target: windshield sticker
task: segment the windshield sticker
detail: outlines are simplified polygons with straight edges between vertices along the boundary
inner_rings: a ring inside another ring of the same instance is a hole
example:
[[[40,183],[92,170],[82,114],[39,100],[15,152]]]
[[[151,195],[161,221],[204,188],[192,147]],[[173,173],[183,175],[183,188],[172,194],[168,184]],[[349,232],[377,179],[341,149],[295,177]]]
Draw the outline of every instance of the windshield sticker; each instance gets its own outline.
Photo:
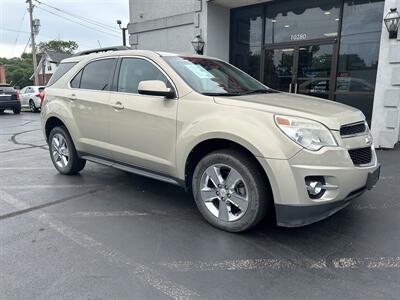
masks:
[[[185,68],[186,67],[197,76],[202,79],[210,79],[215,77],[200,65],[189,64],[185,64]]]

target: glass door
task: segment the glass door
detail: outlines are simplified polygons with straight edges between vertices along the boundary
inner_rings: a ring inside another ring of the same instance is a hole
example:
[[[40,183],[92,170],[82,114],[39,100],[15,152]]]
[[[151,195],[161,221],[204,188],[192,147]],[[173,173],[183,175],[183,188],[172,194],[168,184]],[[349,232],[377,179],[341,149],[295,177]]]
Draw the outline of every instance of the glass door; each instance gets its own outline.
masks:
[[[317,43],[309,44],[286,45],[283,47],[278,45],[265,48],[264,55],[264,61],[263,80],[266,85],[274,89],[285,92],[294,93],[299,93],[329,99],[333,99],[334,82],[335,54],[335,45],[333,41],[321,41]]]
[[[264,73],[264,83],[268,86],[274,89],[285,92],[292,92],[292,87],[294,83],[294,66],[295,48],[273,48],[265,50]]]

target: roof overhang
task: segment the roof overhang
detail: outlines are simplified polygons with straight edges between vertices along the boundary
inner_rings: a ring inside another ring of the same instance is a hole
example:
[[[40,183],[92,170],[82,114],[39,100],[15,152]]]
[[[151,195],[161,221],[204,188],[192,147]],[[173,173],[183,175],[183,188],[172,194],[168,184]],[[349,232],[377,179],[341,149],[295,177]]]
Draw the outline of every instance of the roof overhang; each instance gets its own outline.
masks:
[[[223,7],[230,8],[234,8],[238,7],[251,5],[263,3],[268,2],[273,0],[233,0],[235,1],[229,0],[208,0],[208,2],[211,2],[219,5]]]

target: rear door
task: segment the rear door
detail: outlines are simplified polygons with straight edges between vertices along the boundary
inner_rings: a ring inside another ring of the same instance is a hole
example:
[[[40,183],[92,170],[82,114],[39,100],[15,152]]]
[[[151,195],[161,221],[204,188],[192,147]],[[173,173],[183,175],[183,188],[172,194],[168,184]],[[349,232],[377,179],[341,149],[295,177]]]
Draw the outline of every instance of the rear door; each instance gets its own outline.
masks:
[[[20,90],[19,95],[20,93],[20,98],[21,104],[22,106],[26,106],[27,102],[27,94],[26,94],[29,87],[24,87],[24,88]]]
[[[71,109],[78,134],[79,151],[84,153],[107,158],[111,158],[111,153],[109,149],[109,135],[107,115],[109,114],[109,101],[111,84],[117,59],[115,58],[105,58],[89,62],[83,69],[76,74],[70,83],[71,88],[67,96],[71,104]]]

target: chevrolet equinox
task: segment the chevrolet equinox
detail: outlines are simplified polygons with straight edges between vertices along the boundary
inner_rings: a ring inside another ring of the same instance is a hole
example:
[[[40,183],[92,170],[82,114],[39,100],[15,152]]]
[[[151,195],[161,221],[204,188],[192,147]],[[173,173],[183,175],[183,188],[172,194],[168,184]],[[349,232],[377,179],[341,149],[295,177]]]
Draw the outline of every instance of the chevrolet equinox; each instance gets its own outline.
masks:
[[[235,67],[219,59],[194,55],[179,55],[154,51],[124,50],[118,47],[84,52],[62,61],[47,87],[41,113],[44,133],[49,146],[51,160],[60,174],[75,175],[84,168],[87,160],[182,186],[193,194],[196,205],[205,219],[214,226],[232,232],[240,232],[252,227],[268,214],[280,226],[292,227],[305,225],[324,219],[346,206],[350,201],[375,185],[379,177],[380,170],[368,125],[362,112],[354,108],[330,101],[303,95],[279,92],[269,88]]]

